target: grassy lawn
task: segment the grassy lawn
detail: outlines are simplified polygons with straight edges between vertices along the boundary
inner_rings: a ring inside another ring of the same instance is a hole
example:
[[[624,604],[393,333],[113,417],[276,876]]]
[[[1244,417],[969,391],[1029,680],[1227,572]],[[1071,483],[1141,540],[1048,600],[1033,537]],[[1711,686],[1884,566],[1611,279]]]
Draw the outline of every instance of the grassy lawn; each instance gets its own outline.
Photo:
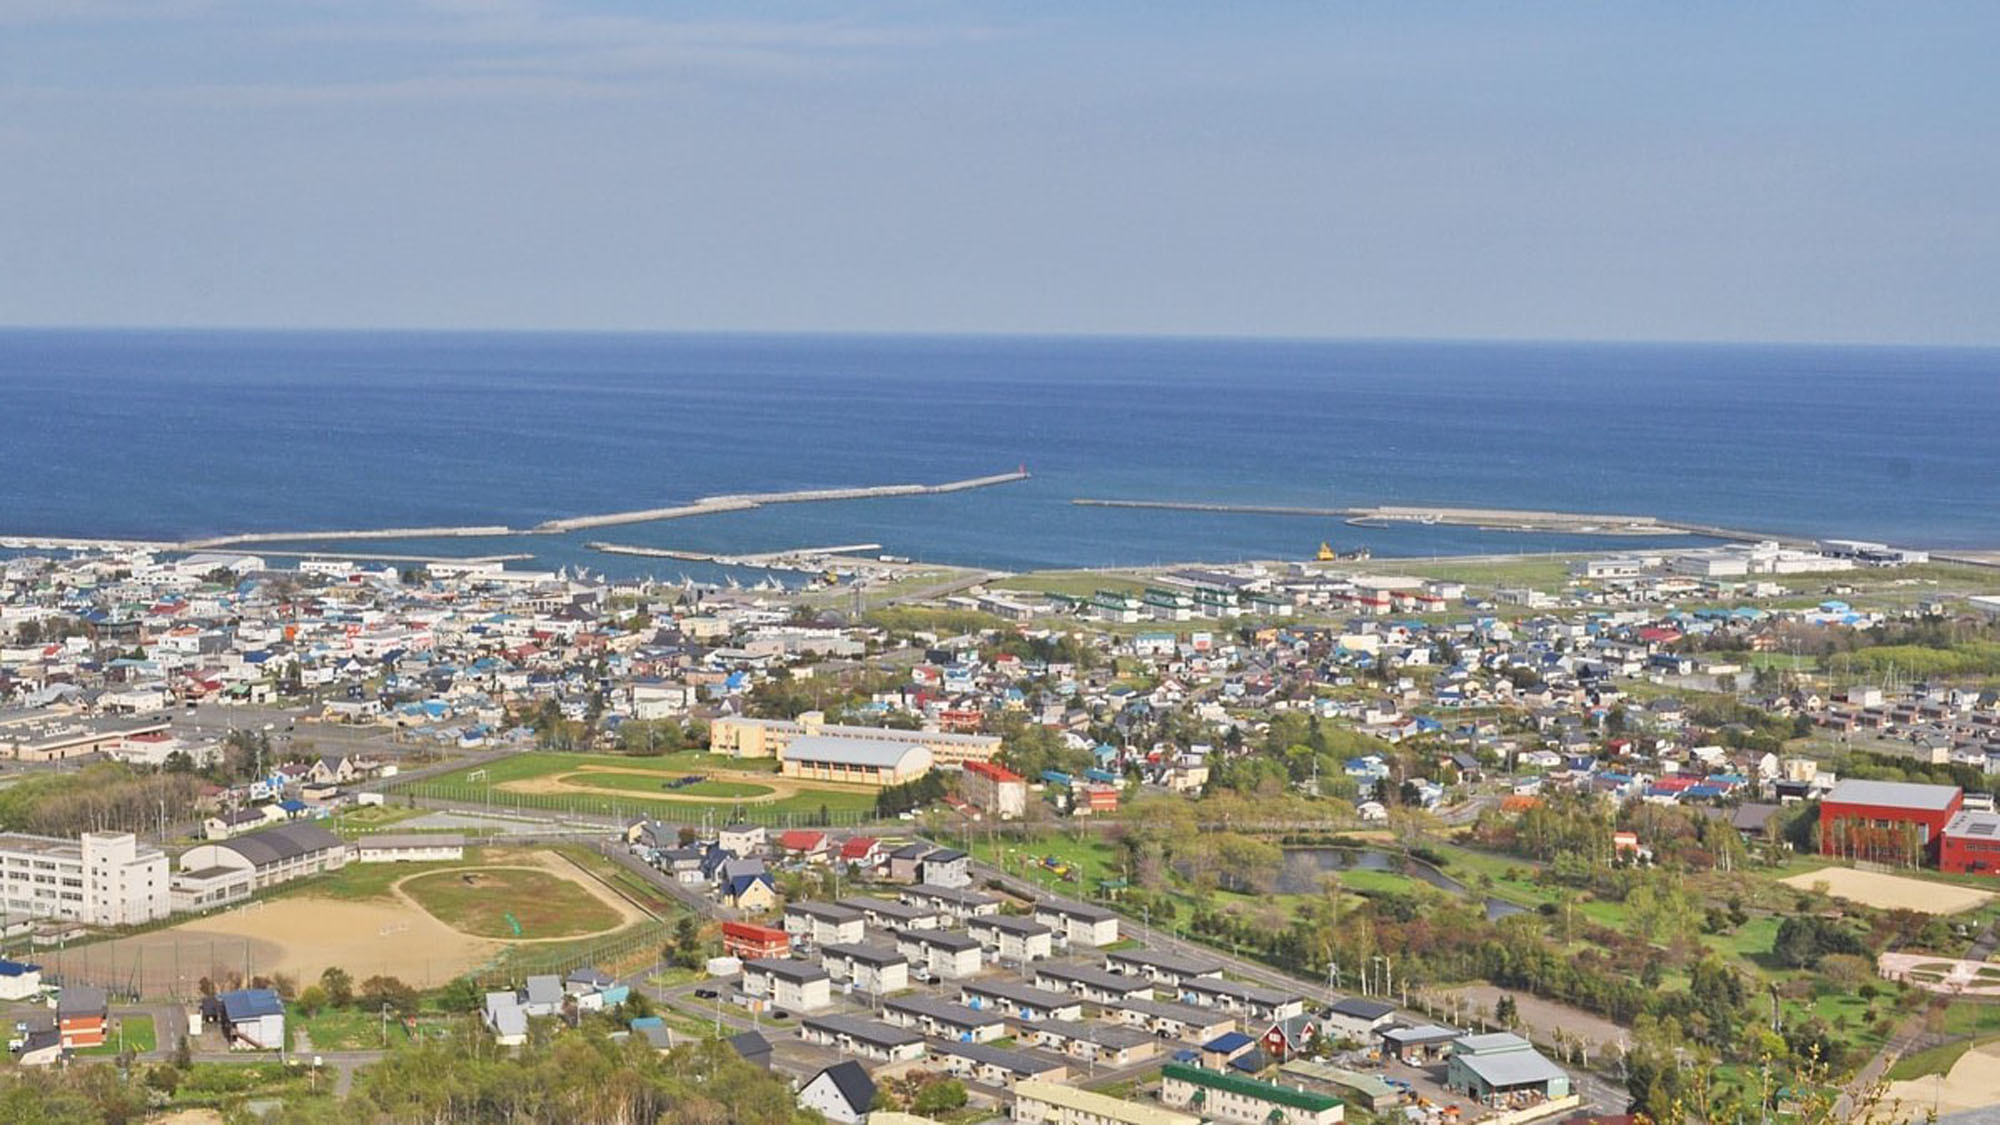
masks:
[[[314,1016],[306,1017],[293,1007],[287,1017],[304,1029],[313,1048],[321,1051],[377,1049],[383,1046],[383,1021],[379,1012],[368,1012],[355,1009],[324,1009]],[[404,1037],[392,1020],[390,1043]]]
[[[152,1015],[134,1014],[120,1017],[116,1021],[122,1028],[122,1041],[124,1048],[139,1055],[157,1049],[156,1029]],[[80,1049],[75,1052],[78,1056],[87,1057],[97,1056],[114,1057],[119,1053],[121,1040],[119,1032],[113,1031],[108,1034],[107,1042],[100,1046]]]
[[[589,849],[575,846],[563,846],[556,849],[564,856],[629,897],[650,913],[662,917],[673,917],[685,912],[680,903],[630,870]]]
[[[275,1061],[250,1063],[219,1063],[197,1062],[184,1075],[169,1103],[171,1107],[210,1107],[234,1104],[241,1098],[252,1095],[291,1098],[306,1094],[314,1088],[314,1077],[304,1068],[294,1068]],[[318,1088],[324,1092],[330,1089],[330,1079],[321,1079]]]
[[[777,772],[778,762],[770,759],[737,759],[696,750],[654,756],[526,751],[500,758],[484,767],[471,767],[442,774],[433,780],[460,784],[489,785],[548,776],[572,771],[589,766],[656,771],[664,778],[692,772],[711,772],[719,770]],[[467,776],[481,768],[485,769],[485,776],[478,781],[469,781]]]
[[[964,844],[976,858],[1046,887],[1080,898],[1095,897],[1099,880],[1120,878],[1123,874],[1119,849],[1094,834],[1078,840],[1052,831],[1047,835],[1029,838],[973,838]],[[1037,861],[1049,855],[1077,871],[1077,881],[1065,881]]]
[[[1765,962],[1775,944],[1777,932],[1783,918],[1777,915],[1755,916],[1732,932],[1723,934],[1703,935],[1702,941],[1718,951],[1736,958],[1760,977],[1770,977],[1773,971]]]
[[[663,772],[642,774],[589,770],[557,774],[558,781],[566,785],[615,789],[651,795],[660,793],[721,798],[742,798],[767,796],[774,791],[769,786],[742,782],[708,779],[670,789],[666,783],[672,779],[692,775]]]
[[[380,805],[356,807],[346,810],[333,820],[332,827],[336,832],[351,833],[375,830],[427,814],[427,810]]]
[[[1907,1055],[1899,1059],[1886,1073],[1888,1081],[1908,1081],[1939,1074],[1947,1074],[1965,1053],[1977,1044],[1976,1040],[1967,1039]]]
[[[1963,998],[1954,1001],[1945,1009],[1944,1030],[1952,1035],[1971,1036],[1983,1036],[2000,1032],[2000,1002]]]
[[[467,868],[421,875],[402,885],[404,890],[428,912],[457,930],[478,936],[500,938],[537,938],[578,936],[615,928],[621,919],[615,911],[573,881],[545,872],[488,868]],[[509,919],[519,924],[519,933]]]

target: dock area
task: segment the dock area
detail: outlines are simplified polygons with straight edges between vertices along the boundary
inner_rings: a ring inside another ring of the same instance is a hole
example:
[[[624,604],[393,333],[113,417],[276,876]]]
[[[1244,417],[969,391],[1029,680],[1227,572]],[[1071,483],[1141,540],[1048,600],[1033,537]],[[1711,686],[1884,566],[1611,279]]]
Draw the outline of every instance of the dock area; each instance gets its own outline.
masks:
[[[879,575],[893,575],[930,567],[904,559],[865,554],[882,550],[882,544],[864,543],[819,547],[803,547],[756,553],[732,554],[592,541],[585,544],[589,549],[611,554],[672,559],[707,563],[712,565],[817,574],[828,570]]]
[[[1688,535],[1743,542],[1774,541],[1787,545],[1810,545],[1810,539],[1788,534],[1748,530],[1641,515],[1441,506],[1383,505],[1359,507],[1311,507],[1161,500],[1134,500],[1078,498],[1070,502],[1080,506],[1337,519],[1354,526],[1379,527],[1403,524],[1466,526],[1488,531],[1531,532],[1609,536]]]

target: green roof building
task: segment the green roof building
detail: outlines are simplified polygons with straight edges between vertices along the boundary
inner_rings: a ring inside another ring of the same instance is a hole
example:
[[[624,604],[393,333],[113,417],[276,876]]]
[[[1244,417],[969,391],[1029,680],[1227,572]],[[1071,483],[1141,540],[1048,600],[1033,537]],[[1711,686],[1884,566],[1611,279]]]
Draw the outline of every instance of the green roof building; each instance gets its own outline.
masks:
[[[1340,1125],[1344,1117],[1344,1103],[1336,1097],[1228,1073],[1171,1062],[1162,1068],[1162,1103],[1196,1113],[1209,1120],[1245,1125]]]

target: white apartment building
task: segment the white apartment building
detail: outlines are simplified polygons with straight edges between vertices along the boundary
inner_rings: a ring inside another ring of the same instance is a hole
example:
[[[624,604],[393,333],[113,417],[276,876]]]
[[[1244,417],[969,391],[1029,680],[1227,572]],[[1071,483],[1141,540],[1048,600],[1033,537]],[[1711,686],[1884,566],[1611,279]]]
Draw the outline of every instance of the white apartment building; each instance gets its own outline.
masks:
[[[49,917],[107,926],[140,924],[165,918],[170,912],[168,857],[160,848],[140,844],[131,833],[89,832],[76,841],[21,834],[0,834],[0,909],[10,916]]]

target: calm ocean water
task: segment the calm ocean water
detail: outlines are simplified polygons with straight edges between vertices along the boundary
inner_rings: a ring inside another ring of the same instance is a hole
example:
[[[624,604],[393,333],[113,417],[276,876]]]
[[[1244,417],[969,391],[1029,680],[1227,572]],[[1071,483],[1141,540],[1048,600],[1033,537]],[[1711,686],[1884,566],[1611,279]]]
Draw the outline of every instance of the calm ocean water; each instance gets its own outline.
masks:
[[[374,545],[453,554],[531,550],[548,566],[583,562],[608,573],[682,573],[685,565],[588,553],[585,538],[731,552],[870,541],[918,558],[1010,568],[1306,556],[1323,540],[1388,556],[1612,547],[1629,541],[1414,527],[1366,529],[1307,519],[1077,508],[1073,496],[1159,498],[1321,506],[1405,502],[1659,514],[1787,532],[1849,535],[1936,546],[2000,546],[2000,351],[1717,346],[955,338],[28,331],[0,331],[0,532],[177,538],[225,531],[538,522],[556,516],[666,505],[713,493],[957,479],[1028,465],[1032,481],[954,495],[789,506],[548,538]]]

